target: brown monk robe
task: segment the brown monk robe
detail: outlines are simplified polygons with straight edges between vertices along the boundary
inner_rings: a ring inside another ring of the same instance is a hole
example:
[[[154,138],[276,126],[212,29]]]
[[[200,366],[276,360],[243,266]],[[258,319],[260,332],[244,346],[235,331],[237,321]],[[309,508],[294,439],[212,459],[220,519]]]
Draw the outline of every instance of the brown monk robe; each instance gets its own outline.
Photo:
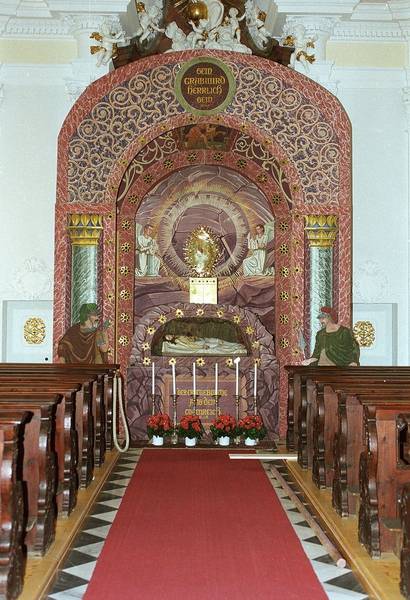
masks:
[[[107,333],[98,328],[98,318],[97,305],[93,303],[88,304],[83,304],[80,309],[80,322],[71,326],[66,332],[59,342],[58,347],[58,351],[59,361],[63,363],[72,363],[97,364],[108,363],[108,342]]]

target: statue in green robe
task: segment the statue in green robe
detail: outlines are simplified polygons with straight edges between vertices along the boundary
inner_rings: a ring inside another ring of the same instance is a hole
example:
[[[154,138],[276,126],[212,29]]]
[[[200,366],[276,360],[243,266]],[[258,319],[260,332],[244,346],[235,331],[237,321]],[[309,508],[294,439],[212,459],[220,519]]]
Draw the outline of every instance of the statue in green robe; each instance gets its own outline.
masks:
[[[338,366],[342,367],[353,366],[359,366],[359,361],[360,349],[351,329],[337,323],[337,318],[334,310],[328,307],[322,307],[318,317],[320,321],[322,328],[316,335],[316,342],[312,357],[306,360],[301,364],[308,365],[316,363],[319,366]]]

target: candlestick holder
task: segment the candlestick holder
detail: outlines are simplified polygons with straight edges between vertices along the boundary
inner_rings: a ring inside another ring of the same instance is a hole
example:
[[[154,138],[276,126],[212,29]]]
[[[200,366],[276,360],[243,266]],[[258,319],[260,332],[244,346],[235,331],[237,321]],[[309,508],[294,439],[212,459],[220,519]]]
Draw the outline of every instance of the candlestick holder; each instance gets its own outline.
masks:
[[[239,423],[240,405],[240,403],[241,395],[236,394],[235,397],[235,402],[236,420],[237,424]],[[239,445],[240,443],[240,435],[236,436],[234,441],[236,445]]]
[[[196,416],[197,406],[197,395],[195,392],[192,397],[193,405],[193,415]]]
[[[214,394],[213,396],[214,400],[215,412],[215,419],[217,419],[219,415],[219,400],[221,396],[221,394]],[[217,437],[214,441],[214,445],[218,445],[218,440]]]
[[[157,394],[151,394],[152,408],[151,414],[154,415],[159,412],[161,412],[161,395]]]
[[[171,438],[171,444],[175,446],[178,442],[177,421],[177,404],[178,396],[175,394],[173,394],[169,397],[172,399],[173,419],[172,417],[173,428],[173,432]]]
[[[253,407],[254,416],[257,416],[258,414],[258,399],[256,393],[253,398],[254,398]]]

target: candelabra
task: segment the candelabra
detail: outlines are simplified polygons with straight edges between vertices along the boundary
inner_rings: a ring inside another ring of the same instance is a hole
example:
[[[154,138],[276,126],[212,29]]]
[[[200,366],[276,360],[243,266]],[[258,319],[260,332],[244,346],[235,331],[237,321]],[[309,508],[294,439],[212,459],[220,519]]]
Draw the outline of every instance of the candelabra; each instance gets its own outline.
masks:
[[[193,393],[192,400],[193,411],[193,415],[195,415],[196,417],[197,405],[197,394],[195,393]]]
[[[161,408],[161,395],[159,394],[151,394],[152,405],[152,409],[151,414],[154,415],[159,412],[160,412]]]
[[[214,400],[215,412],[215,418],[218,418],[219,414],[219,400],[221,396],[221,394],[215,393],[213,396]],[[218,445],[218,441],[217,437],[214,441],[214,445]]]
[[[237,424],[239,423],[240,411],[240,403],[241,395],[237,394],[235,396],[236,420]],[[239,435],[235,437],[235,444],[238,445],[240,444],[240,437]]]
[[[170,396],[172,400],[173,416],[172,422],[173,424],[173,432],[171,438],[171,443],[175,446],[178,442],[177,421],[177,402],[178,396],[175,394],[173,394]]]

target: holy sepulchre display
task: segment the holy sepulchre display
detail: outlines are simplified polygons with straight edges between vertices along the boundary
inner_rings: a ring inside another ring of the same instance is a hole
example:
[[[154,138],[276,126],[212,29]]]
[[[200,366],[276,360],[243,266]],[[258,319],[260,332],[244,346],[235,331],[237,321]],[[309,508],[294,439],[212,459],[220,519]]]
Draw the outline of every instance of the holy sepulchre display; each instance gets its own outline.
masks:
[[[318,307],[334,305],[342,322],[350,323],[351,209],[350,125],[343,109],[330,92],[290,68],[303,60],[307,69],[314,60],[314,41],[298,28],[276,41],[268,22],[276,16],[263,14],[255,0],[159,2],[135,3],[139,22],[136,32],[122,32],[118,23],[102,30],[102,52],[111,53],[115,70],[88,88],[64,123],[59,142],[58,200],[56,210],[56,277],[69,273],[67,285],[55,286],[55,346],[84,302],[97,304],[103,322],[107,321],[107,359],[117,363],[126,377],[127,415],[133,443],[146,440],[146,422],[153,409],[176,414],[176,419],[197,410],[206,428],[218,412],[261,415],[270,440],[286,430],[287,384],[283,366],[309,357],[317,329]]]

